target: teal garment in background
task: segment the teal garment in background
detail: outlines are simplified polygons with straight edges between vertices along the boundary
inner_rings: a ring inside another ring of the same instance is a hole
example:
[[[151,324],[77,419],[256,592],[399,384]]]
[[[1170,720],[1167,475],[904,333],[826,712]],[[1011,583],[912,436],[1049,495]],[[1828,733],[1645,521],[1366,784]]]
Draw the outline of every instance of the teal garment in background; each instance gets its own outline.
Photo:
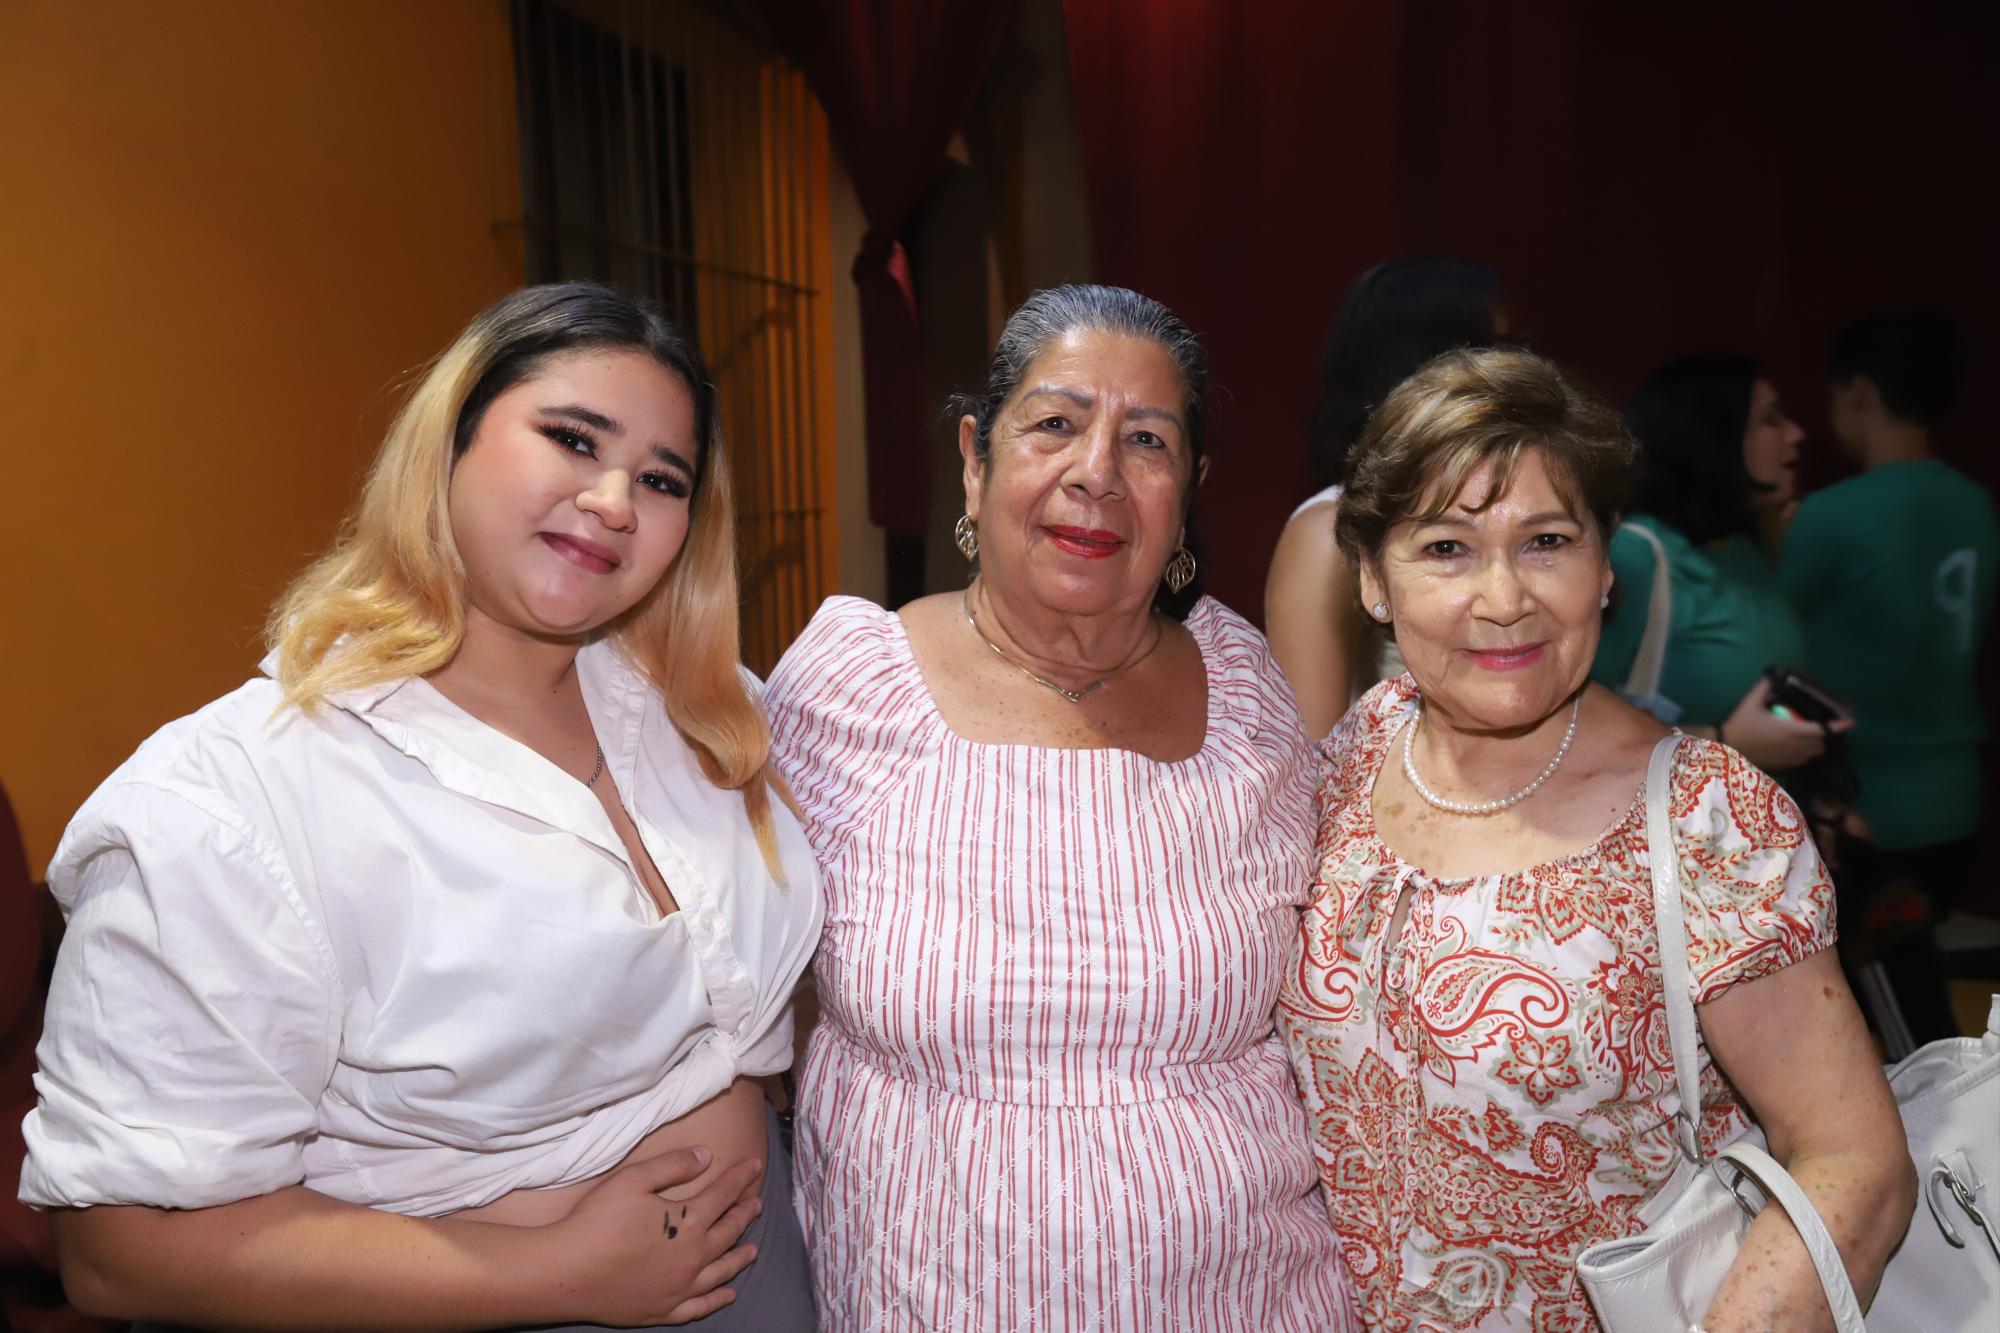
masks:
[[[1739,584],[1758,618],[1770,617],[1765,639],[1773,664],[1803,669],[1806,644],[1803,629],[1783,588],[1775,558],[1762,545],[1748,537],[1738,535],[1718,545],[1703,548],[1703,552],[1719,571]]]
[[[1654,563],[1652,547],[1626,528],[1642,524],[1659,538],[1666,552],[1673,595],[1672,616],[1659,693],[1679,707],[1678,723],[1710,726],[1725,721],[1770,665],[1802,668],[1806,656],[1803,634],[1770,563],[1756,543],[1739,536],[1716,546],[1696,548],[1676,530],[1649,515],[1632,515],[1614,534],[1609,547],[1617,594],[1592,667],[1593,678],[1617,690],[1626,684],[1646,625]]]
[[[1858,802],[1878,846],[1892,850],[1931,846],[1972,835],[1978,828],[1980,808],[1979,746],[1986,735],[1974,676],[1977,651],[1987,633],[1994,607],[1996,563],[2000,563],[2000,525],[1986,490],[1938,460],[1882,465],[1807,497],[1788,532],[1781,559],[1781,583],[1805,630],[1805,671],[1852,704],[1857,722],[1845,748],[1862,790]]]

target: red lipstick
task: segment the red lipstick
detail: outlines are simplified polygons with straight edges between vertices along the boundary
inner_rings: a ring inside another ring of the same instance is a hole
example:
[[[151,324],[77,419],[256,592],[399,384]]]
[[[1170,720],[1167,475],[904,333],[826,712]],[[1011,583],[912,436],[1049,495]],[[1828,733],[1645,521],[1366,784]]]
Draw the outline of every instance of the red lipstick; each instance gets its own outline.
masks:
[[[1100,529],[1090,529],[1058,525],[1044,525],[1043,530],[1057,547],[1069,553],[1088,559],[1103,559],[1115,554],[1127,543],[1118,533]]]
[[[564,534],[542,532],[537,535],[558,554],[579,567],[593,573],[609,573],[621,564],[617,553],[608,547],[585,538]]]

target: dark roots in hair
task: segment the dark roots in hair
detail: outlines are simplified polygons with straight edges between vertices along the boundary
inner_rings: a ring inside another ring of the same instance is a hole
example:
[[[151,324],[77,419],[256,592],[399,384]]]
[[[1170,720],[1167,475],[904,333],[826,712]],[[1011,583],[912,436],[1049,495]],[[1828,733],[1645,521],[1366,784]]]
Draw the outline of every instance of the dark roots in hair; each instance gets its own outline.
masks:
[[[719,429],[716,391],[697,347],[660,313],[645,304],[602,285],[586,282],[563,282],[526,287],[497,302],[480,315],[474,325],[493,353],[463,404],[453,431],[453,463],[466,451],[486,411],[497,397],[538,373],[551,357],[568,352],[588,350],[630,350],[646,354],[682,380],[694,403],[695,438],[702,454],[696,465],[704,468]]]

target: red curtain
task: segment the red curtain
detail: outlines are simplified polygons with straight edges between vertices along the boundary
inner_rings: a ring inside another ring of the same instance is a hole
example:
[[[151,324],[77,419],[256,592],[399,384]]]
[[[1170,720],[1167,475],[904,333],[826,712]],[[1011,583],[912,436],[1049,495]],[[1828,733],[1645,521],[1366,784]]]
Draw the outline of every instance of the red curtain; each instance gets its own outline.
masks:
[[[930,526],[931,436],[910,267],[899,234],[939,173],[947,147],[966,115],[981,75],[1016,18],[1015,0],[767,0],[762,6],[782,49],[805,72],[828,116],[830,134],[854,182],[869,229],[853,264],[862,324],[870,518],[894,536],[923,537]]]
[[[1954,312],[1968,341],[1967,402],[1958,417],[1961,466],[1998,482],[1982,399],[1996,352],[1988,317],[2000,292],[1984,179],[2000,153],[1985,87],[1996,63],[1995,23],[1985,8],[1927,4],[1778,11],[1778,6],[1603,6],[1572,0],[1513,6],[1461,3],[1396,6],[1358,0],[1243,5],[1234,0],[1065,0],[1071,64],[1100,276],[1164,299],[1205,336],[1223,389],[1214,465],[1200,502],[1216,596],[1259,618],[1264,567],[1286,512],[1304,494],[1303,429],[1313,404],[1319,346],[1349,282],[1371,263],[1401,254],[1452,253],[1495,265],[1515,328],[1618,399],[1670,354],[1727,346],[1758,353],[1816,441],[1821,473],[1835,466],[1820,422],[1826,342],[1841,323],[1883,304],[1925,302]]]

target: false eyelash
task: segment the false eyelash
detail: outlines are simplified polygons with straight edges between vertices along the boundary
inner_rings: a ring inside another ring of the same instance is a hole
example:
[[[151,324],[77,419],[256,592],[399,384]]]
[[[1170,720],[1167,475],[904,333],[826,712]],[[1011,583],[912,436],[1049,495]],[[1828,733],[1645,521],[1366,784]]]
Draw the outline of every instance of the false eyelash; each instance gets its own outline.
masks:
[[[576,444],[580,443],[594,452],[596,445],[595,439],[586,431],[570,425],[554,423],[543,423],[537,425],[536,429],[553,443],[560,447],[574,451]]]

